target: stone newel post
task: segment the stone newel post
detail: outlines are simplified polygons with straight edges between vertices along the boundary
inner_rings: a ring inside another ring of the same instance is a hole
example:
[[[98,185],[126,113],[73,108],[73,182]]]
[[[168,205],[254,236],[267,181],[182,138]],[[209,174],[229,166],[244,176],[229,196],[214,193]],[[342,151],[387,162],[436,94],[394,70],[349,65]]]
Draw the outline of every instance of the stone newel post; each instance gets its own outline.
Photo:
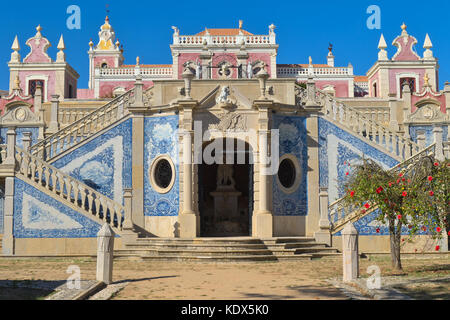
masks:
[[[23,150],[28,151],[31,145],[32,138],[31,137],[32,133],[30,132],[23,132],[23,136],[22,141]]]
[[[443,151],[443,130],[441,126],[439,125],[435,125],[433,129],[433,135],[434,143],[436,143],[435,150],[435,158],[440,161],[444,161],[445,159]]]
[[[185,85],[185,95],[186,99],[192,99],[191,96],[191,84],[193,77],[194,79],[194,74],[191,72],[189,68],[186,68],[182,74],[182,78],[184,79]]]
[[[354,226],[350,221],[343,230],[342,233],[343,247],[343,282],[350,282],[356,280],[359,276],[359,267],[358,244],[358,232]]]
[[[319,226],[319,231],[315,232],[314,236],[316,241],[319,243],[324,243],[331,247],[331,242],[330,223],[328,215],[328,207],[329,203],[328,192],[328,188],[320,187],[319,198],[319,209],[320,213]]]
[[[113,261],[114,242],[114,238],[115,234],[109,225],[110,224],[105,223],[100,230],[97,235],[97,273],[96,277],[97,281],[101,281],[109,285],[112,281]]]
[[[54,133],[55,132],[59,131],[58,115],[59,113],[59,95],[52,95],[51,102],[51,112],[50,117],[49,130]]]

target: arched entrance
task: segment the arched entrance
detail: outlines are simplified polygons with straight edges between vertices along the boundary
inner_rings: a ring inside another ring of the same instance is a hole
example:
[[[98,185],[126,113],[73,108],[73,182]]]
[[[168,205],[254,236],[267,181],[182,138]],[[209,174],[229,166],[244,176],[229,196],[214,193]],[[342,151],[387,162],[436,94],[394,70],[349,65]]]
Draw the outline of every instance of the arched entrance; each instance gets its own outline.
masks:
[[[251,159],[251,148],[248,143],[235,139],[231,139],[232,145],[228,141],[228,147],[232,146],[232,148],[227,149],[226,139],[217,139],[203,145],[203,151],[212,143],[222,145],[222,163],[216,163],[209,164],[203,157],[202,164],[198,164],[198,180],[200,223],[200,235],[204,237],[220,237],[247,236],[251,235],[251,217],[253,210],[253,166]],[[216,148],[210,154],[215,157]]]

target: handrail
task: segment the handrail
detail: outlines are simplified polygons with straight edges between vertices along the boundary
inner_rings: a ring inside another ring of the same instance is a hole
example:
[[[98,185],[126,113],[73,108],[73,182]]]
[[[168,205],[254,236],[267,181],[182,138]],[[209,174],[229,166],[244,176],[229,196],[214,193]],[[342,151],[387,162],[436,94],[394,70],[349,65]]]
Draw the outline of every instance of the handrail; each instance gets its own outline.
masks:
[[[130,104],[133,97],[134,88],[130,89],[130,90],[99,108],[39,142],[33,145],[30,149],[30,153],[38,156],[44,159],[51,159],[63,151],[84,140],[103,129],[112,123],[120,119],[127,114],[126,104]]]
[[[120,232],[125,215],[125,209],[123,205],[118,203],[76,179],[49,164],[43,160],[16,146],[15,158],[17,163],[15,171],[17,175],[28,183],[44,188],[63,203],[68,204],[91,218],[93,216],[101,221],[109,223],[115,230]]]
[[[382,147],[392,154],[403,159],[410,157],[413,154],[417,153],[420,149],[419,145],[410,139],[403,136],[397,133],[380,123],[369,118],[363,113],[339,101],[322,91],[317,89],[316,92],[316,97],[318,101],[324,108],[325,116],[345,126],[357,135]]]

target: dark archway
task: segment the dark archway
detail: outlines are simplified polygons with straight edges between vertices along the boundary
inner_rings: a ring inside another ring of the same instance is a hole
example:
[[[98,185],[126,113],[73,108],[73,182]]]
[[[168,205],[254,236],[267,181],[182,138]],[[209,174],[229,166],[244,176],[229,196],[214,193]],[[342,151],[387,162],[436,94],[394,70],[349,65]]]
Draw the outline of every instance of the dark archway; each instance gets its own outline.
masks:
[[[200,235],[204,237],[220,237],[249,236],[251,233],[251,217],[253,210],[253,166],[251,159],[251,149],[248,143],[239,142],[244,146],[245,150],[238,151],[238,144],[235,138],[232,150],[226,150],[226,139],[219,139],[215,143],[222,142],[223,150],[223,164],[206,164],[203,159],[202,164],[198,165],[198,180],[200,223]],[[226,163],[226,154],[233,154],[234,159],[232,163]],[[230,172],[232,172],[232,181],[225,181]],[[211,142],[210,141],[203,146],[203,151]]]

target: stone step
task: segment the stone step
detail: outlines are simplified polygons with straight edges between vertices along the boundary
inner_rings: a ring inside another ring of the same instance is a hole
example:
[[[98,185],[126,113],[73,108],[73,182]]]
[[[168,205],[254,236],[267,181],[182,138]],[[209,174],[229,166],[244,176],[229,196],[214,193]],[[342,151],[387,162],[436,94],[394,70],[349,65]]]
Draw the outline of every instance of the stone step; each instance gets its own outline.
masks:
[[[209,249],[199,250],[172,250],[168,249],[156,250],[147,250],[145,249],[131,250],[124,249],[115,251],[119,255],[123,254],[125,255],[130,254],[134,254],[142,256],[235,256],[250,255],[254,256],[259,255],[272,255],[271,251],[265,249],[261,250],[213,250]]]
[[[114,258],[116,260],[128,260],[151,261],[175,261],[198,262],[276,262],[277,258],[272,255],[253,255],[231,256],[203,256],[199,255],[183,256],[175,255],[177,256],[142,256],[130,254],[128,255],[115,255]]]
[[[274,244],[293,243],[304,243],[302,242],[311,243],[315,243],[315,238],[311,237],[278,237],[274,238],[262,238],[261,241],[265,244]]]
[[[307,248],[324,248],[327,246],[324,244],[320,244],[313,242],[305,242],[303,243],[289,243],[283,244],[285,243],[275,244],[266,244],[266,247],[270,250],[276,250],[284,248],[285,249]]]
[[[143,243],[136,243],[134,244],[127,244],[125,249],[146,249],[150,250],[167,249],[173,249],[196,250],[201,250],[210,248],[217,250],[247,249],[251,250],[262,249],[268,249],[264,244],[212,244],[203,244],[181,243],[166,243],[168,244],[160,243],[155,243],[151,244]]]
[[[169,238],[138,238],[136,243],[157,244],[206,244],[210,245],[215,244],[219,245],[228,244],[264,244],[260,239],[248,237],[231,237],[229,238],[197,238],[191,239]]]

